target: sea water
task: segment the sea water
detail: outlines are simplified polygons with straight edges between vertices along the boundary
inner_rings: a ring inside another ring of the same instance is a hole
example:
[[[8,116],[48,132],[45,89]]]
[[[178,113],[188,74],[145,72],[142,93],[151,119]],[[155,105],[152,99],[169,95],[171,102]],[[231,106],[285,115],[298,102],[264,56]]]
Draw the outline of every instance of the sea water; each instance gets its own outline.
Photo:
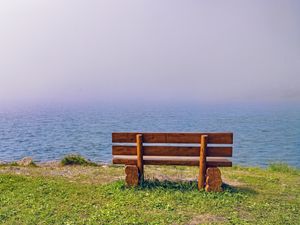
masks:
[[[300,168],[300,107],[293,105],[199,105],[121,105],[104,105],[98,104],[91,106],[54,106],[24,107],[16,109],[0,109],[0,161],[14,161],[26,156],[32,156],[35,161],[41,162],[60,159],[65,155],[71,153],[78,153],[96,162],[111,162],[111,133],[121,131],[162,132],[219,132],[230,131],[234,133],[233,163],[238,165],[257,166],[266,166],[272,162],[284,162]]]

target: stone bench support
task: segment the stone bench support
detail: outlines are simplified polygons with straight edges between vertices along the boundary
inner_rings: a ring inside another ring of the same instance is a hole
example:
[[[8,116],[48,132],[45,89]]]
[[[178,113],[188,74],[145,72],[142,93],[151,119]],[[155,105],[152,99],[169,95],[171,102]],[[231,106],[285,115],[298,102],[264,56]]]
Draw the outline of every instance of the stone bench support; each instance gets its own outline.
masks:
[[[207,168],[206,175],[206,183],[205,190],[208,192],[221,192],[222,190],[222,185],[221,172],[219,168],[215,167],[216,168]]]

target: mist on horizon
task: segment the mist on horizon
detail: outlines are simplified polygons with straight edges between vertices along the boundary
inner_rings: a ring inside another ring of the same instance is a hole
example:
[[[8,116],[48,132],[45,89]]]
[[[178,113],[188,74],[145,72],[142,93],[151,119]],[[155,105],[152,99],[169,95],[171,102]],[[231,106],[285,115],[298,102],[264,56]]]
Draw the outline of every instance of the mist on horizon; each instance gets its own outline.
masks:
[[[300,1],[292,0],[260,1],[262,0],[242,1],[121,1],[112,0],[106,1],[36,0],[20,1],[3,0],[0,4],[0,106],[5,104],[48,103],[135,102],[133,101],[158,103],[171,102],[202,102],[206,103],[217,102],[266,102],[271,103],[300,102]]]

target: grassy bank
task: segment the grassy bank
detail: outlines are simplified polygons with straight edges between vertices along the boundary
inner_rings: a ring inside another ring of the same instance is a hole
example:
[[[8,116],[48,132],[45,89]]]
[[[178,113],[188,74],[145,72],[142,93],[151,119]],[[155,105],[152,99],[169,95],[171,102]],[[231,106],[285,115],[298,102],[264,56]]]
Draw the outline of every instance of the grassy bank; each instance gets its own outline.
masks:
[[[7,224],[215,224],[299,224],[300,218],[300,171],[283,165],[275,164],[266,169],[235,167],[222,170],[224,180],[227,184],[223,193],[214,193],[198,192],[196,182],[197,168],[185,167],[159,167],[145,166],[146,183],[141,188],[125,188],[123,180],[124,168],[109,166],[63,166],[50,164],[36,167],[0,166],[0,224]]]

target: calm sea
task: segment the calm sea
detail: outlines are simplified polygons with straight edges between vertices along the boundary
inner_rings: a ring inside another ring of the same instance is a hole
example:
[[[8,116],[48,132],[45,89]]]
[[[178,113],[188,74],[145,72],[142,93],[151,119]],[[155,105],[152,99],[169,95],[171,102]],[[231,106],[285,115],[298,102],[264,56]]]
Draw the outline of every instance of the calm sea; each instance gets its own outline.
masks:
[[[6,109],[0,109],[0,161],[7,161],[16,160],[26,156],[31,156],[37,161],[43,161],[56,160],[69,153],[79,153],[93,161],[111,162],[111,133],[115,131],[140,131],[191,132],[204,131],[208,132],[227,131],[234,131],[234,155],[233,160],[235,164],[257,166],[265,166],[274,161],[284,162],[300,168],[300,106],[261,106],[235,106],[190,106],[186,105],[176,106],[146,106],[102,106],[62,107],[40,107],[24,108],[16,110]]]

